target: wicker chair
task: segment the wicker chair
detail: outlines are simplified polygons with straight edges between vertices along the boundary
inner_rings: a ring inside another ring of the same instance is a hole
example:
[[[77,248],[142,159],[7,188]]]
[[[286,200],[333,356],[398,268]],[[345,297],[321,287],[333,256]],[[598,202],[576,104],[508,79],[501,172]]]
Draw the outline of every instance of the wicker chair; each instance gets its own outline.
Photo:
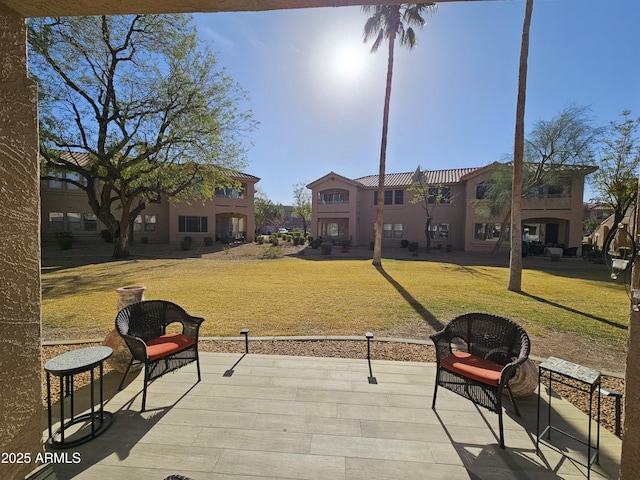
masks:
[[[125,307],[117,315],[115,322],[117,331],[129,347],[132,357],[118,389],[121,390],[132,365],[136,363],[144,364],[145,372],[142,405],[141,411],[145,410],[148,384],[159,377],[193,362],[197,363],[198,382],[201,378],[198,351],[198,342],[199,328],[204,319],[192,316],[179,306],[167,301],[154,300],[135,303]],[[166,333],[166,327],[173,323],[182,323],[182,333]]]
[[[430,336],[436,348],[437,369],[432,408],[435,409],[438,386],[446,388],[497,414],[499,418],[500,447],[505,449],[502,412],[502,398],[505,388],[509,395],[517,417],[520,413],[508,383],[515,374],[517,369],[528,357],[530,350],[529,337],[522,327],[509,319],[485,313],[466,313],[452,319],[442,330]]]

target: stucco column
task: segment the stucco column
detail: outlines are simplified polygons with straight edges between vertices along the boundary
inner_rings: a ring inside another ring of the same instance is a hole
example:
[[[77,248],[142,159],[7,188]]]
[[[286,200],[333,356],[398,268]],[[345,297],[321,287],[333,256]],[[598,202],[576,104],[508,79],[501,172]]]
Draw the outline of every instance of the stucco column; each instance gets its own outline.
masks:
[[[40,222],[37,117],[37,93],[35,84],[27,78],[26,29],[25,20],[0,4],[0,130],[0,230],[2,234],[0,245],[0,288],[1,294],[0,323],[0,446],[0,452],[30,452],[33,456],[41,447],[41,408],[40,287]],[[15,464],[4,464],[2,478],[20,478],[33,469],[35,465]]]
[[[633,480],[640,478],[640,437],[640,406],[638,389],[640,389],[640,305],[630,309],[627,351],[627,360],[625,376],[624,411],[623,439],[621,460],[620,479]],[[636,257],[633,268],[631,287],[634,292],[640,292],[640,260]],[[640,221],[640,193],[636,205],[636,230],[633,234],[634,241],[638,242],[638,221]],[[632,300],[632,304],[637,304],[639,300]]]

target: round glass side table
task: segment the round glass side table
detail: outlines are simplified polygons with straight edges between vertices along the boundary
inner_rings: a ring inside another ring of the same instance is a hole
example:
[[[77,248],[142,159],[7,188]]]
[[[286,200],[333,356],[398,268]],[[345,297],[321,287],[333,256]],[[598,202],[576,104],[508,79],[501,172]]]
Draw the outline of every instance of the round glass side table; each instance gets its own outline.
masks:
[[[67,448],[84,443],[100,435],[110,427],[114,419],[113,414],[104,410],[103,381],[103,362],[113,354],[111,347],[101,346],[97,346],[73,350],[55,357],[47,362],[44,367],[47,375],[47,393],[49,445],[54,448]],[[75,407],[74,376],[84,372],[90,372],[90,412],[76,416],[74,411]],[[51,376],[58,377],[59,387],[60,426],[54,432],[53,427],[51,389]],[[95,389],[95,368],[99,371],[98,387],[99,405],[96,408]],[[69,419],[65,415],[65,398],[69,399]]]

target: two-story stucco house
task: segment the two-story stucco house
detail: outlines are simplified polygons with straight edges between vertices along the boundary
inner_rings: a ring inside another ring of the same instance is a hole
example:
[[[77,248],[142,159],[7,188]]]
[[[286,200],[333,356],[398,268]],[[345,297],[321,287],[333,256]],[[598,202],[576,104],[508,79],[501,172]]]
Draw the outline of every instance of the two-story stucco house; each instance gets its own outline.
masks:
[[[132,235],[137,240],[146,236],[149,243],[179,243],[186,236],[190,236],[195,242],[202,243],[204,237],[211,237],[217,240],[253,240],[255,227],[254,208],[254,190],[259,178],[248,174],[237,172],[230,176],[240,184],[239,188],[217,188],[214,198],[205,202],[195,199],[189,203],[163,199],[158,203],[150,203],[135,220]],[[47,180],[41,182],[41,233],[43,242],[53,241],[57,232],[71,232],[75,239],[84,242],[101,242],[100,231],[105,228],[89,207],[86,192],[73,184],[63,181]],[[75,181],[80,181],[76,173],[66,172],[67,176],[76,175]]]
[[[484,186],[490,181],[491,169],[487,167],[424,171],[386,174],[385,179],[383,234],[383,247],[398,247],[403,239],[425,244],[426,211],[422,204],[413,202],[414,195],[410,188],[422,175],[421,182],[438,191],[432,200],[438,203],[427,208],[431,215],[429,232],[432,248],[442,248],[450,244],[452,249],[473,252],[487,252],[493,249],[500,236],[505,213],[501,217],[487,218],[478,212],[478,203],[483,201]],[[352,179],[331,172],[306,186],[312,190],[312,233],[332,241],[348,239],[356,246],[367,246],[373,241],[375,233],[378,175],[373,175]],[[584,178],[596,168],[589,166],[564,166],[561,173],[563,186],[533,189],[523,200],[522,215],[523,239],[534,244],[552,246],[580,247],[582,235]],[[503,248],[509,248],[506,241]]]

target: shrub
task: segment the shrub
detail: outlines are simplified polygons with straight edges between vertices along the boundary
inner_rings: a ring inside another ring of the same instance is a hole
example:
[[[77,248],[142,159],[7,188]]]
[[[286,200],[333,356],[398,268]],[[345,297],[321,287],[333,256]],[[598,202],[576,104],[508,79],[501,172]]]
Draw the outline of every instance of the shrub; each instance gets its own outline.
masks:
[[[191,247],[191,238],[189,237],[185,237],[180,243],[181,250],[185,251],[190,249]]]
[[[59,232],[57,233],[56,234],[56,238],[60,247],[61,250],[65,250],[73,248],[72,247],[73,241],[73,237],[71,232]]]
[[[106,229],[102,229],[100,233],[102,239],[107,243],[113,243],[113,236],[110,230]]]
[[[323,243],[321,235],[313,240],[313,242],[310,242],[311,247],[314,249],[318,249],[322,244]]]
[[[419,245],[418,242],[409,242],[408,245],[408,249],[410,252],[414,252],[418,250]]]
[[[205,237],[204,238],[204,245],[207,246],[212,246],[213,244],[213,238],[209,236]]]
[[[332,247],[333,247],[332,243],[328,242],[323,242],[320,244],[321,254],[324,255],[330,255],[332,251]]]
[[[447,244],[445,248],[446,250],[446,252],[452,252],[452,246],[451,244]]]
[[[264,237],[261,235],[260,234],[257,238],[257,243],[260,245],[264,244]]]
[[[401,247],[403,248],[407,248],[409,243],[410,242],[406,239],[402,239],[401,242]]]
[[[146,236],[142,236],[144,237],[141,237],[141,243],[144,244],[148,244],[149,240],[150,239]]]
[[[272,235],[271,240],[272,247],[273,246],[279,246],[279,240],[278,236],[276,236]]]
[[[293,236],[293,244],[294,246],[298,246],[300,242],[300,236]]]
[[[278,259],[283,257],[284,255],[281,247],[273,245],[271,246],[266,248],[263,253],[263,258],[268,259]],[[276,240],[277,242],[277,237]]]

